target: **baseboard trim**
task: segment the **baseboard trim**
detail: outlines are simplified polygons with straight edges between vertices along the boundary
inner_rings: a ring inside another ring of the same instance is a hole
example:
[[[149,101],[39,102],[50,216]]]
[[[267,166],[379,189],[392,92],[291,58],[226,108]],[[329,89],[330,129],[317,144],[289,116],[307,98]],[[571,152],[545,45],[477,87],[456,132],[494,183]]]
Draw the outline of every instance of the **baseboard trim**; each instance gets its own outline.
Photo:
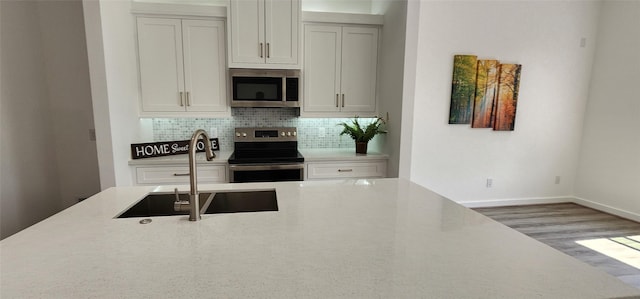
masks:
[[[573,197],[573,202],[577,204],[607,213],[623,218],[635,221],[640,223],[640,214],[633,213],[610,206],[598,203],[582,198],[577,197]]]
[[[524,205],[541,204],[545,204],[562,203],[573,202],[574,197],[570,196],[564,196],[560,197],[550,197],[528,198],[506,199],[491,200],[475,201],[469,201],[457,202],[465,207],[472,208],[492,207],[507,206]]]

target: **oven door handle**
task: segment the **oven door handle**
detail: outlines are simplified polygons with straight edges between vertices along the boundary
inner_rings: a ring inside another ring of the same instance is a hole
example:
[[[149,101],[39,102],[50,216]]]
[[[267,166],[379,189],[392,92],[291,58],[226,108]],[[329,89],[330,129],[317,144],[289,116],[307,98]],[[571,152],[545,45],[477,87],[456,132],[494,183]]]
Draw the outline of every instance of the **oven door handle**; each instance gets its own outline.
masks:
[[[300,169],[304,169],[304,164],[279,164],[257,165],[240,165],[234,164],[229,166],[230,170],[239,171],[246,171],[277,170],[281,170]]]

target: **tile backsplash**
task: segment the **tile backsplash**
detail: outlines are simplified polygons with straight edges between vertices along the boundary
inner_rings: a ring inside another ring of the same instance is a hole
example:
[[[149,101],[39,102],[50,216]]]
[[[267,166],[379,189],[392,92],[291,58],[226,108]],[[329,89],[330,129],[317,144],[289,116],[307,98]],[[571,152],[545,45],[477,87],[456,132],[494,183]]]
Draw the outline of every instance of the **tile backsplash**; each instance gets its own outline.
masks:
[[[349,118],[299,118],[296,109],[266,108],[232,108],[232,118],[154,118],[152,121],[154,141],[186,140],[191,138],[192,133],[197,129],[202,128],[212,135],[211,128],[217,129],[221,150],[229,150],[233,149],[233,135],[235,127],[296,127],[298,131],[298,143],[300,148],[350,148],[355,147],[353,140],[349,137],[339,135],[342,130],[338,124],[349,120]],[[368,123],[374,119],[362,118],[364,123]]]

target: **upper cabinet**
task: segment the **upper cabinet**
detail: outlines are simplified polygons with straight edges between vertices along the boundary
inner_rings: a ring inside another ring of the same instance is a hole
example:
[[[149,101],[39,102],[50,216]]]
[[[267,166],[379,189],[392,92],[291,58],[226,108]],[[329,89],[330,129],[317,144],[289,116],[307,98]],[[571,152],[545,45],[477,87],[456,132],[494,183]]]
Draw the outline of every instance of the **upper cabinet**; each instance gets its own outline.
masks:
[[[304,39],[304,85],[303,110],[306,116],[371,116],[376,114],[376,83],[378,40],[378,28],[374,26],[364,26],[325,24],[305,24]]]
[[[137,30],[140,94],[140,116],[225,116],[229,114],[226,77],[225,24],[223,20],[149,17],[137,17]]]
[[[229,37],[229,67],[236,68],[299,68],[298,54],[299,50],[300,0],[230,0],[229,11],[230,30]]]

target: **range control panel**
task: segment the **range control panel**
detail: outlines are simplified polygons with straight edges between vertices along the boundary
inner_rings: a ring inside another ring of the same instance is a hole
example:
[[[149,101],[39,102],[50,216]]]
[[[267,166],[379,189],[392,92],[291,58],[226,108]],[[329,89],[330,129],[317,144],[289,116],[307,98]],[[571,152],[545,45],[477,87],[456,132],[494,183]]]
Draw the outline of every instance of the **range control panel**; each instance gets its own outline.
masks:
[[[251,128],[235,128],[235,135],[234,142],[267,142],[290,141],[297,141],[297,129],[293,127],[265,128],[249,127]]]

